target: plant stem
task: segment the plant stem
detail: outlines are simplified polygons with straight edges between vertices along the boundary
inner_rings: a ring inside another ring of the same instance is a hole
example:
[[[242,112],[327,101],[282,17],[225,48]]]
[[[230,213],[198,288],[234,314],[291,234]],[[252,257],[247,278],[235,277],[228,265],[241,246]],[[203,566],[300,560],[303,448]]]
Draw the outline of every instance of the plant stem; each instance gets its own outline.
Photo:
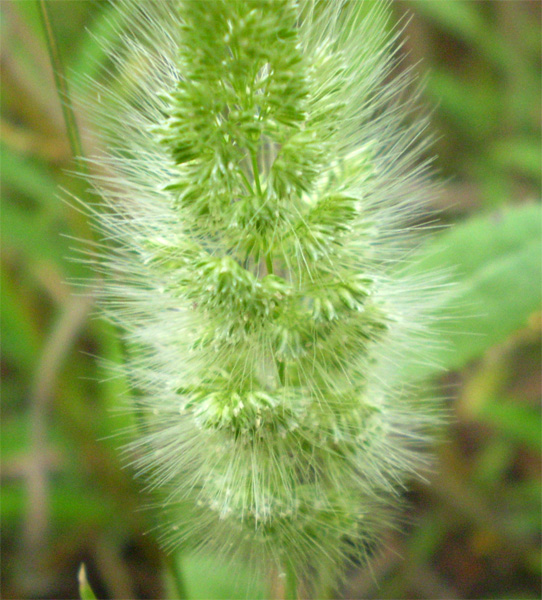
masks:
[[[53,72],[56,87],[60,101],[70,144],[73,155],[78,164],[80,171],[86,173],[86,165],[81,161],[82,149],[78,128],[73,108],[67,81],[64,71],[62,62],[49,16],[48,7],[48,3],[44,0],[39,0],[38,4]]]

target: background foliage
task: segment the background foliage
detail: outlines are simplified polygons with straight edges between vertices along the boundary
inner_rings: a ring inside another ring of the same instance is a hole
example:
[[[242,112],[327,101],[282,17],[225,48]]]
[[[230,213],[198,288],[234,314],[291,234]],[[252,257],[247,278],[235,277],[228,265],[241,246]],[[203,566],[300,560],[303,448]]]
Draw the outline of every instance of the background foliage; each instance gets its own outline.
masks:
[[[447,181],[438,202],[439,220],[455,226],[439,235],[424,254],[423,263],[453,269],[460,281],[440,335],[447,346],[437,359],[452,370],[446,375],[429,364],[424,374],[443,388],[451,409],[451,427],[438,450],[439,461],[429,485],[416,487],[409,495],[408,522],[389,535],[371,573],[353,571],[341,594],[348,598],[539,598],[540,589],[540,429],[541,292],[540,133],[541,125],[540,4],[533,1],[424,0],[392,4],[393,20],[412,15],[405,29],[405,62],[423,74],[429,67],[426,97],[434,112],[436,164]],[[165,557],[152,538],[153,512],[140,510],[147,500],[128,470],[121,470],[114,434],[127,419],[113,410],[127,390],[122,379],[105,379],[97,357],[119,360],[123,351],[112,328],[94,317],[92,301],[76,294],[75,279],[89,275],[83,263],[74,262],[73,238],[93,239],[86,217],[59,198],[59,185],[73,195],[85,196],[86,184],[69,173],[75,168],[47,52],[37,3],[19,0],[1,2],[2,311],[2,594],[4,598],[76,598],[79,563],[86,562],[89,581],[100,598],[171,598],[173,572],[182,572],[185,598],[280,597],[282,581],[256,582],[248,593],[243,577],[231,582],[231,566],[221,564],[219,557]],[[111,36],[116,15],[111,2],[57,0],[48,2],[52,25],[71,84],[85,75],[103,74],[108,59],[93,35]],[[82,135],[85,149],[94,143],[90,135]],[[85,114],[76,114],[84,132]],[[170,569],[172,560],[178,561],[181,569]]]

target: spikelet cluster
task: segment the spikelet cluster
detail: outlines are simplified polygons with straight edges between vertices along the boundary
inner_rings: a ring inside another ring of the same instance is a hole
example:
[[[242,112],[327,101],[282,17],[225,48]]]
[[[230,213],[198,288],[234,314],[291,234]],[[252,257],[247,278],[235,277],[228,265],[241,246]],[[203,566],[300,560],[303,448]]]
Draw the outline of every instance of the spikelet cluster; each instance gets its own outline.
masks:
[[[423,467],[427,431],[436,416],[427,403],[417,400],[406,376],[408,365],[427,344],[422,330],[432,299],[431,278],[414,280],[403,272],[416,222],[429,195],[422,155],[425,120],[413,116],[417,95],[409,92],[409,76],[393,76],[394,38],[387,33],[385,2],[368,11],[363,2],[295,0],[182,0],[171,2],[120,2],[122,28],[110,67],[116,78],[105,87],[92,83],[91,108],[104,152],[94,159],[95,183],[107,208],[95,217],[106,242],[98,265],[107,277],[103,303],[107,315],[123,329],[128,351],[124,369],[136,391],[137,430],[129,451],[134,465],[163,494],[164,542],[171,546],[192,540],[238,549],[247,545],[254,554],[301,574],[338,573],[343,558],[367,553],[388,523],[387,509],[407,481]]]

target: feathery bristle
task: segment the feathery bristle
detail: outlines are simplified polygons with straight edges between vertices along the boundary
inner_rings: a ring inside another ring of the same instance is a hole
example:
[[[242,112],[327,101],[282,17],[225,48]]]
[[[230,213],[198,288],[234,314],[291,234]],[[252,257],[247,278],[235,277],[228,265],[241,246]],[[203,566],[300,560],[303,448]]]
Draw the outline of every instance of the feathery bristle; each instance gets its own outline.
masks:
[[[415,225],[432,193],[424,160],[426,119],[416,115],[417,94],[408,75],[393,76],[395,34],[387,34],[385,2],[368,11],[363,2],[274,1],[140,2],[119,2],[125,24],[110,66],[115,79],[107,86],[87,85],[94,122],[106,151],[92,160],[96,185],[108,208],[95,218],[108,246],[97,267],[109,275],[103,297],[104,312],[122,328],[130,350],[124,369],[137,392],[138,430],[130,446],[131,464],[162,492],[169,522],[164,528],[164,542],[171,546],[192,540],[225,548],[237,539],[248,543],[253,553],[291,568],[300,575],[325,569],[340,573],[340,563],[356,550],[365,556],[390,520],[389,510],[410,476],[419,476],[428,462],[423,449],[438,418],[432,403],[417,400],[415,387],[405,378],[405,365],[430,355],[430,341],[424,331],[439,287],[432,275],[416,279],[403,272],[411,254]]]

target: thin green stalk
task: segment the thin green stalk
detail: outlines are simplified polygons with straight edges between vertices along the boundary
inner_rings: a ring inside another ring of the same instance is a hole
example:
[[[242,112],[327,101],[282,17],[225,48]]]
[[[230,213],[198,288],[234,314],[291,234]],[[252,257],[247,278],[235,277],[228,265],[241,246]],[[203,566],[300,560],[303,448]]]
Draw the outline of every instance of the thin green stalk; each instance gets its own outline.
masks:
[[[38,8],[40,14],[57,92],[63,114],[67,135],[73,157],[76,162],[76,172],[85,177],[89,175],[86,163],[82,160],[83,154],[79,132],[66,76],[49,14],[48,2],[44,0],[37,0]],[[90,240],[94,240],[94,233],[88,225],[88,220],[81,217],[80,212],[74,212],[74,216],[81,230],[82,236]],[[83,198],[86,192],[80,184],[76,194]]]
[[[49,15],[49,11],[46,0],[38,0],[39,11],[42,21],[47,46],[53,71],[56,89],[60,100],[70,146],[74,157],[78,164],[78,168],[80,172],[86,172],[86,167],[81,160],[82,152],[82,147],[78,128],[72,103],[67,80],[64,71],[62,62]]]

